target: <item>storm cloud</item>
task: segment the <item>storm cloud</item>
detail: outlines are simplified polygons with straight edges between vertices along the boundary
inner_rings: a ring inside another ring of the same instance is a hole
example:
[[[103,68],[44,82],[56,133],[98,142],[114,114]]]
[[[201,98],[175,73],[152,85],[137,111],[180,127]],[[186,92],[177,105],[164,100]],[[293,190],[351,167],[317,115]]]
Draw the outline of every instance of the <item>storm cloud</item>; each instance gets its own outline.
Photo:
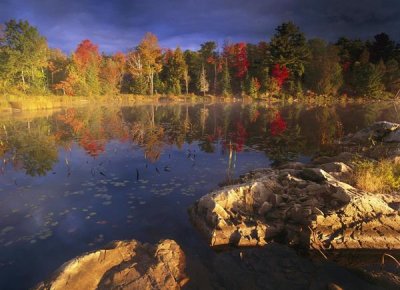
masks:
[[[88,38],[100,45],[100,50],[106,52],[125,51],[137,45],[144,33],[149,31],[158,35],[162,47],[177,47],[197,49],[202,42],[212,40],[222,44],[224,40],[256,42],[263,40],[268,41],[274,33],[276,26],[285,21],[294,21],[309,38],[320,37],[333,42],[342,35],[353,38],[370,39],[377,33],[386,32],[396,41],[400,41],[400,16],[400,0],[362,0],[358,1],[344,0],[206,0],[109,0],[82,0],[78,1],[44,0],[23,1],[19,0],[0,0],[0,21],[4,22],[10,19],[25,19],[38,28],[42,34],[46,36],[51,47],[59,47],[68,52],[72,51],[81,40]]]

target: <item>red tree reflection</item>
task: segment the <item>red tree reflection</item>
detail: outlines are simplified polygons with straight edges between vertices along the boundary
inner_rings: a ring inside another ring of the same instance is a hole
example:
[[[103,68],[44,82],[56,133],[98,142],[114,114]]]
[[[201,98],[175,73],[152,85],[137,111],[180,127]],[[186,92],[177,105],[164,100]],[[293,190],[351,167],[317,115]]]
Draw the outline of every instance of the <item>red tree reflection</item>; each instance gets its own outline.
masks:
[[[270,132],[272,136],[280,135],[281,134],[286,130],[287,126],[286,121],[282,118],[280,113],[278,111],[275,115],[275,116],[270,125]]]

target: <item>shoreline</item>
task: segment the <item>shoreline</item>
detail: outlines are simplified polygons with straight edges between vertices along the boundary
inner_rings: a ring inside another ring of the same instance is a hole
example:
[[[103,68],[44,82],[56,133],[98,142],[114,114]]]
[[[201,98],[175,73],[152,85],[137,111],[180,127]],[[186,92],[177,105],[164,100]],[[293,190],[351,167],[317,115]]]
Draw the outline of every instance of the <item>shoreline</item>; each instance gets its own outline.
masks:
[[[182,95],[178,96],[158,95],[151,96],[123,94],[112,96],[102,96],[98,98],[77,96],[60,96],[56,95],[42,96],[28,96],[30,95],[5,97],[0,102],[0,111],[2,114],[7,113],[31,111],[41,111],[96,104],[97,105],[127,105],[162,104],[180,104],[184,103],[191,104],[214,103],[230,103],[241,102],[246,104],[253,103],[284,104],[290,104],[294,103],[305,104],[330,105],[339,104],[363,104],[391,102],[396,103],[400,103],[400,99],[377,99],[351,98],[345,98],[330,96],[324,96],[297,98],[290,97],[286,98],[278,98],[272,97],[268,98],[256,99],[247,96],[243,97],[219,97],[210,95],[204,96],[191,95],[189,96]]]

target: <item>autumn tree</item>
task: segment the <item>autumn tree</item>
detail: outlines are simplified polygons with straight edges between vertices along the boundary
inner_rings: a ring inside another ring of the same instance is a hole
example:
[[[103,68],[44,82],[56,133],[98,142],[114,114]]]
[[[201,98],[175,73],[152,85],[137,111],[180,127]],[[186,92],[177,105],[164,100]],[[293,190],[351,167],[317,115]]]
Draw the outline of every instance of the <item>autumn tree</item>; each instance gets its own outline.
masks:
[[[148,81],[149,85],[149,89],[150,95],[154,95],[154,76],[161,71],[162,67],[161,58],[161,49],[158,43],[158,38],[154,34],[150,33],[146,33],[146,34],[139,45],[136,49],[139,55],[141,63],[141,68]]]
[[[114,94],[120,92],[121,88],[122,78],[124,73],[125,59],[125,55],[120,52],[112,56],[104,57],[103,56],[100,72],[101,89],[103,94]]]
[[[131,91],[136,94],[140,94],[142,95],[147,93],[148,85],[144,71],[143,63],[141,54],[136,50],[131,50],[127,55],[126,65],[128,73],[132,76],[132,84],[130,88]]]
[[[242,93],[244,89],[244,81],[247,75],[249,64],[247,57],[247,48],[245,43],[241,42],[242,43],[230,44],[225,44],[224,49],[223,55],[227,58],[230,69],[231,68],[233,79],[234,80],[232,83],[234,92]]]
[[[48,48],[46,39],[39,34],[38,30],[26,21],[21,21],[11,20],[6,23],[0,39],[0,75],[2,79],[2,84],[3,88],[14,88],[29,93],[41,92],[46,91],[46,79],[45,70],[47,66],[47,58]]]
[[[67,78],[59,83],[55,84],[55,89],[62,90],[64,94],[88,96],[99,95],[101,91],[100,80],[100,67],[102,60],[102,58],[99,52],[97,45],[93,44],[90,40],[86,39],[81,42],[71,57],[71,62],[68,66],[67,71]]]
[[[271,71],[272,80],[276,83],[276,85],[279,89],[280,90],[285,82],[289,77],[290,73],[287,67],[284,65],[275,64]]]
[[[67,68],[69,64],[70,61],[66,55],[59,49],[50,49],[49,52],[47,69],[48,73],[48,82],[50,87],[54,89],[54,85],[66,79],[67,75]]]

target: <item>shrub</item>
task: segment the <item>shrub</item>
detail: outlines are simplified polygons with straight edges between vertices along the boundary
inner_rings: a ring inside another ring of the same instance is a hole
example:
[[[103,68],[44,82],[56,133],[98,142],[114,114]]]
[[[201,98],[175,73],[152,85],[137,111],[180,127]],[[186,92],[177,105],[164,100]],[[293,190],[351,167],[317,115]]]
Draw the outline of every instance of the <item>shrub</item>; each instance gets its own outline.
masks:
[[[358,160],[354,163],[355,167],[353,177],[353,181],[354,185],[363,190],[374,193],[387,193],[400,188],[400,164],[396,164],[389,160],[374,161],[366,160]]]

